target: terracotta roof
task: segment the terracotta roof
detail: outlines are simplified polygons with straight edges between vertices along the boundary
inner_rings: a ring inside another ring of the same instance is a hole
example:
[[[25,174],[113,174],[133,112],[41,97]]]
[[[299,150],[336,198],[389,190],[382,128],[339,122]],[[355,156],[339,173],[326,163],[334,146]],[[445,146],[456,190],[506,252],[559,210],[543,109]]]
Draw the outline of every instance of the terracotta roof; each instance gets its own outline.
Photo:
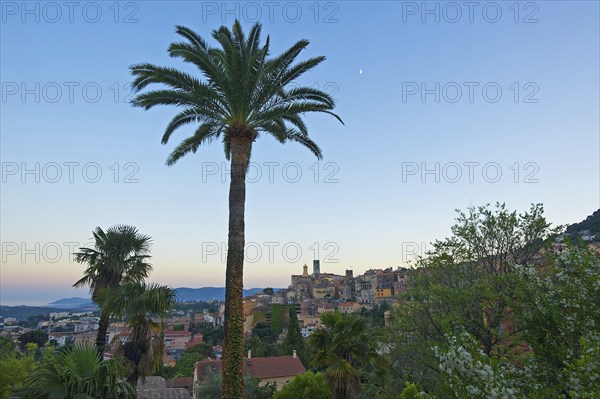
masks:
[[[166,381],[166,387],[169,388],[191,388],[193,385],[193,377],[182,377],[184,378],[179,378],[171,379]]]
[[[298,374],[302,374],[306,371],[299,358],[295,358],[292,356],[279,356],[277,357],[258,357],[249,359],[245,357],[244,364],[246,373],[258,378],[263,379],[293,376]],[[195,367],[200,378],[207,376],[212,371],[221,372],[222,365],[222,361],[209,358],[198,362]]]
[[[137,387],[138,391],[150,390],[155,389],[166,389],[166,383],[165,379],[159,376],[149,376],[145,378],[138,380],[138,384]]]
[[[341,304],[340,302],[338,306],[353,306],[357,303],[355,302],[342,302]]]
[[[137,391],[137,399],[189,399],[190,397],[188,390],[181,388],[167,388],[165,379],[158,376],[152,376],[138,380]]]

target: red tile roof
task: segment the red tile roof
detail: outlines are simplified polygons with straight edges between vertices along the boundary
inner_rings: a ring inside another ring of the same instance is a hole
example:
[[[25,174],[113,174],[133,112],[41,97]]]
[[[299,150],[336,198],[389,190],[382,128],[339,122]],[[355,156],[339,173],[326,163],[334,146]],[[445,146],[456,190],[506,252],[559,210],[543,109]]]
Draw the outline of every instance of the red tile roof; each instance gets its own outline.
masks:
[[[169,388],[185,388],[187,389],[192,387],[193,385],[193,377],[181,377],[183,378],[179,378],[171,379],[166,381],[166,387]]]
[[[299,358],[295,358],[292,356],[280,356],[276,357],[260,357],[248,359],[244,359],[245,372],[260,379],[265,379],[283,377],[292,377],[298,374],[302,374],[306,371]],[[211,372],[221,372],[222,366],[222,361],[209,358],[196,363],[196,370],[200,380],[205,377]]]

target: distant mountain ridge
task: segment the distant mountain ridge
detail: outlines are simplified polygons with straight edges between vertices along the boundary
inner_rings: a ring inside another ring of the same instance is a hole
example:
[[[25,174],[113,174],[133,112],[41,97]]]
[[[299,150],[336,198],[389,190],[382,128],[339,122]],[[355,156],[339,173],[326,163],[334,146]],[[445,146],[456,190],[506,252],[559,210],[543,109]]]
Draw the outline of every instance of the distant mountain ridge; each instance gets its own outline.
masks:
[[[16,306],[8,306],[0,305],[0,316],[5,317],[14,317],[20,320],[26,320],[28,316],[45,315],[54,312],[58,312],[67,310],[80,312],[93,311],[97,309],[97,307],[90,298],[70,297],[72,298],[63,298],[50,303],[45,306],[26,306],[22,305]],[[197,301],[225,301],[225,287],[211,287],[193,288],[182,287],[175,288],[178,302]],[[264,288],[252,288],[243,290],[244,297],[252,295],[258,292],[262,292]],[[280,288],[273,288],[276,293]]]
[[[177,300],[181,302],[194,301],[225,301],[225,287],[209,287],[195,288],[181,287],[179,288],[175,288],[177,295]],[[49,303],[48,306],[55,309],[78,309],[96,306],[90,298],[70,297],[72,298],[65,298]],[[248,289],[243,289],[243,295],[244,297],[252,295],[258,292],[262,292],[264,288],[252,288]],[[273,290],[277,291],[280,289],[276,288]]]
[[[91,299],[87,298],[71,297],[73,298],[65,298],[49,303],[48,306],[59,309],[77,309],[91,307],[96,307],[95,303]]]

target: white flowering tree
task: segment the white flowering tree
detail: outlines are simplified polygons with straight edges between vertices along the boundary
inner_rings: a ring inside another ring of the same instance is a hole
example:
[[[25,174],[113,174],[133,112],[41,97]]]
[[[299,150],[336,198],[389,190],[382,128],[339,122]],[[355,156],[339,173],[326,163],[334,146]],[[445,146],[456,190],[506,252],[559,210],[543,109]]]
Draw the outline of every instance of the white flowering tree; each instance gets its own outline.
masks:
[[[438,383],[440,374],[439,363],[431,349],[435,345],[444,349],[450,344],[447,337],[457,337],[467,331],[485,354],[496,359],[515,358],[520,356],[522,341],[519,330],[515,325],[515,310],[521,304],[515,293],[517,283],[513,268],[515,264],[530,264],[538,261],[540,251],[554,232],[543,215],[543,206],[539,204],[532,205],[528,211],[521,214],[507,209],[504,204],[468,208],[466,212],[459,212],[452,230],[452,236],[442,241],[435,242],[433,251],[420,261],[410,280],[411,287],[394,310],[391,324],[389,329],[390,369],[396,380],[416,382],[429,392],[444,395],[443,389]]]
[[[520,387],[522,379],[521,372],[511,364],[486,355],[481,349],[481,345],[468,333],[464,332],[456,336],[447,337],[449,344],[444,350],[437,346],[432,347],[439,364],[442,380],[450,392],[457,398],[488,399],[513,399],[524,398]]]
[[[546,398],[558,397],[579,398],[600,398],[600,332],[600,260],[597,253],[584,246],[571,246],[563,253],[553,258],[547,269],[536,270],[530,266],[520,266],[515,269],[521,283],[518,295],[524,299],[517,322],[523,327],[523,337],[532,351],[526,365],[534,386],[535,396]]]
[[[600,398],[600,300],[600,260],[595,252],[583,247],[572,246],[565,253],[552,257],[550,263],[541,269],[530,266],[513,266],[518,287],[514,292],[520,304],[516,322],[522,332],[524,357],[494,357],[483,352],[481,343],[467,332],[446,336],[447,345],[433,345],[433,351],[438,363],[441,381],[453,397],[476,399],[551,399],[555,398],[590,399]]]

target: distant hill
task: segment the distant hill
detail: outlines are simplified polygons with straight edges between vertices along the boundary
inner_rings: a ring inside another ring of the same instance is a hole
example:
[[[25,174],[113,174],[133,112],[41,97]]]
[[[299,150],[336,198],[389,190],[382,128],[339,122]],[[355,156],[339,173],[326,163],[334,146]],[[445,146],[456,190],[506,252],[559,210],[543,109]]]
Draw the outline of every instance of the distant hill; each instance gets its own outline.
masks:
[[[14,313],[9,309],[14,309],[21,314],[20,308],[30,315],[48,314],[54,312],[68,310],[77,310],[84,311],[95,310],[97,307],[90,298],[71,297],[60,299],[50,303],[46,306],[0,306],[0,315],[7,317],[15,317],[10,315]],[[192,288],[182,287],[175,289],[178,301],[223,301],[225,298],[225,287],[212,287]],[[254,294],[258,292],[262,292],[263,288],[252,288],[243,290],[244,297]],[[275,287],[275,291],[281,290]]]
[[[62,299],[49,303],[49,306],[60,309],[77,309],[90,307],[94,307],[96,306],[90,298],[84,298],[73,297],[71,298],[66,298]]]
[[[567,227],[566,231],[567,235],[572,236],[576,235],[580,232],[587,230],[590,230],[592,236],[600,237],[600,208],[581,222],[572,224]]]
[[[48,315],[51,313],[68,310],[73,313],[92,311],[96,310],[97,306],[88,298],[73,297],[60,299],[51,303],[46,306],[0,306],[0,316],[7,318],[15,318],[18,320],[27,320],[28,316]],[[176,288],[177,300],[182,302],[189,301],[224,301],[225,297],[225,288],[221,287],[184,288]],[[243,289],[243,295],[246,296],[252,295],[258,292],[262,292],[263,288]],[[281,289],[273,288],[276,292]]]
[[[225,300],[225,287],[214,287],[192,288],[181,287],[176,289],[178,301],[186,302],[189,301],[221,301]],[[264,288],[243,289],[243,296],[249,296],[258,292],[262,292]],[[276,292],[278,289],[275,289]]]

